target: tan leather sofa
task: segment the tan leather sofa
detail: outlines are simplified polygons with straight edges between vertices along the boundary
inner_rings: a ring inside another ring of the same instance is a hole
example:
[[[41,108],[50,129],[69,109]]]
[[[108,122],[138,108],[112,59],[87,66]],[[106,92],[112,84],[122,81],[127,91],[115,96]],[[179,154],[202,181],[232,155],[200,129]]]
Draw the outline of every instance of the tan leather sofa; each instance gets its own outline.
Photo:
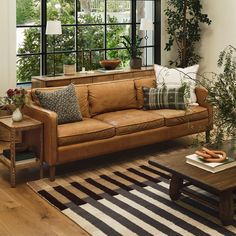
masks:
[[[83,117],[83,121],[59,125],[57,125],[57,114],[51,111],[41,108],[38,104],[34,88],[31,92],[33,104],[25,108],[25,113],[34,118],[44,123],[44,161],[50,166],[50,179],[54,181],[55,175],[55,169],[56,165],[123,150],[168,140],[187,135],[204,131],[208,132],[212,127],[212,109],[205,101],[208,92],[203,88],[196,88],[197,101],[201,105],[190,107],[189,111],[167,109],[147,111],[142,110],[143,102],[143,97],[142,86],[151,87],[155,86],[155,76],[148,76],[144,78],[140,78],[81,85],[75,85],[78,101]],[[40,88],[41,91],[52,91],[59,88]]]

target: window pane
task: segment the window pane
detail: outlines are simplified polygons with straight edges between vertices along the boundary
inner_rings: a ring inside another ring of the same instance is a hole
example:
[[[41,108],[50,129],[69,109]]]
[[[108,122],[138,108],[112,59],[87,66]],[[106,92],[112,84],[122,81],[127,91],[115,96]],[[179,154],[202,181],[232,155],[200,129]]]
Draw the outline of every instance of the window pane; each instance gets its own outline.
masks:
[[[120,63],[119,67],[128,67],[129,65],[130,57],[126,49],[121,49],[119,50],[108,50],[107,53],[107,59],[120,59],[121,61],[121,65]]]
[[[50,75],[54,73],[54,64],[55,66],[55,74],[62,74],[63,72],[63,58],[64,54],[58,54],[52,55],[54,54],[48,54],[47,57],[47,75]],[[55,64],[54,61],[54,57],[55,59]]]
[[[148,1],[137,1],[136,17],[136,21],[140,23],[141,19],[142,18],[146,18],[152,20],[154,20],[154,1],[150,0]]]
[[[79,27],[78,28],[77,40],[78,46],[79,48],[88,49],[94,49],[103,48],[104,46],[104,27],[102,26],[81,26]]]
[[[83,56],[81,51],[78,55],[78,66],[77,64],[78,71],[81,71],[83,66],[87,70],[93,70],[97,69],[101,67],[99,63],[99,61],[104,59],[104,55],[105,55],[103,50],[95,51],[87,50],[89,51],[84,51]]]
[[[40,0],[16,0],[16,24],[19,25],[33,25],[40,24]]]
[[[71,27],[66,26],[62,27],[62,34],[60,35],[48,35],[47,38],[47,43],[48,41],[47,48],[47,52],[53,52],[54,48],[53,50],[54,45],[55,47],[55,51],[70,51],[75,49],[75,27]],[[55,45],[54,44],[54,37],[55,39]]]
[[[54,72],[54,57],[55,59],[55,74],[63,74],[63,65],[74,64],[76,63],[76,53],[62,53],[60,54],[48,54],[47,57],[47,73],[48,75],[52,75]]]
[[[63,23],[61,24],[74,24],[75,22],[75,0],[60,1],[60,4],[58,1],[52,0],[48,0],[47,3],[47,19],[50,20],[59,20]]]
[[[108,25],[107,28],[107,48],[110,48],[123,47],[123,44],[121,44],[122,39],[121,36],[126,35],[130,35],[131,26],[129,25]]]
[[[153,65],[154,63],[154,47],[147,47],[147,51],[145,47],[143,50],[142,60],[142,64],[145,66],[148,65]]]
[[[107,23],[109,23],[112,21],[118,22],[121,23],[127,23],[131,22],[131,1],[127,0],[128,1],[112,0],[107,0]]]
[[[41,29],[32,27],[33,28],[17,28],[16,31],[17,39],[16,44],[17,54],[34,53],[39,53],[40,51],[40,37]]]
[[[66,53],[62,55],[62,61],[64,65],[68,65],[75,64],[76,62],[76,54],[74,53]]]
[[[17,57],[17,82],[30,82],[32,76],[36,76],[40,75],[40,56],[38,55],[35,55],[31,56],[23,56]]]
[[[78,18],[78,23],[81,24],[97,24],[104,23],[105,15],[104,16],[105,6],[105,1],[103,0],[93,0],[87,1],[82,0],[78,1],[78,6],[77,10]]]
[[[153,46],[154,44],[154,31],[150,31],[150,30],[147,31],[139,30],[139,26],[141,25],[137,24],[137,30],[136,34],[140,36],[142,39],[143,37],[142,43],[141,41],[141,46],[146,46],[146,42],[147,44],[147,46]]]

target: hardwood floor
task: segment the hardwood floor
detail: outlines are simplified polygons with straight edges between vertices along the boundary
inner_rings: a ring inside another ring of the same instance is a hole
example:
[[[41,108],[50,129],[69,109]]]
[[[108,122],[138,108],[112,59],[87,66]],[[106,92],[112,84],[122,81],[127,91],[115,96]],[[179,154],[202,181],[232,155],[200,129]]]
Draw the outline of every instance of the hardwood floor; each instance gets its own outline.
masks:
[[[38,196],[27,186],[26,182],[30,180],[38,179],[39,171],[36,169],[25,169],[17,172],[17,184],[16,188],[10,188],[9,181],[9,173],[7,168],[0,163],[0,236],[16,235],[19,236],[51,235],[49,236],[60,235],[89,235],[84,230],[79,227],[75,223],[64,216],[52,206]]]
[[[60,212],[38,196],[27,186],[26,182],[37,179],[39,176],[39,172],[36,168],[19,170],[17,174],[16,188],[10,188],[9,179],[9,172],[7,168],[0,163],[0,235],[5,236],[12,235],[23,236],[51,235],[49,236],[76,235],[88,235],[83,229],[63,215]],[[140,159],[144,156],[150,156],[154,153],[160,153],[185,147],[191,142],[191,138],[187,137],[177,140],[153,145],[145,147],[106,156],[107,157],[96,158],[71,164],[64,165],[57,168],[57,174],[69,173],[70,171],[81,170],[85,171],[86,168],[93,169],[101,167],[104,170],[108,162],[115,165],[119,162],[130,162],[135,159]],[[7,144],[0,141],[0,153]]]

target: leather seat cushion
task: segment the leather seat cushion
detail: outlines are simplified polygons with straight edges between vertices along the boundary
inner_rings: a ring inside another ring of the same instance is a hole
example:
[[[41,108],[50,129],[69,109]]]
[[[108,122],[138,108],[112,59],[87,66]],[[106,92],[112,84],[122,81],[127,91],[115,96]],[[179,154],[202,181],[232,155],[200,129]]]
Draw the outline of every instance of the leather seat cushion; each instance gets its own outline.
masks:
[[[80,143],[84,142],[109,138],[115,136],[115,129],[113,126],[103,122],[95,119],[85,118],[83,119],[85,120],[78,122],[70,123],[66,124],[58,125],[58,145],[61,146]]]
[[[116,129],[116,135],[122,135],[126,134],[133,133],[145,130],[152,129],[164,126],[164,117],[157,114],[152,114],[145,111],[133,109],[119,111],[107,113],[95,116],[94,118],[102,121],[114,126]]]
[[[172,126],[185,123],[187,122],[199,120],[203,119],[208,118],[208,113],[207,108],[206,108],[199,106],[190,106],[187,111],[183,110],[165,109],[156,110],[152,110],[146,111],[151,114],[156,114],[164,117],[165,119],[165,125],[168,126]]]
[[[153,88],[151,87],[156,87],[156,79],[155,75],[150,75],[152,76],[149,76],[145,78],[139,78],[134,80],[137,96],[137,97],[139,108],[142,108],[144,104],[144,95],[142,87]]]

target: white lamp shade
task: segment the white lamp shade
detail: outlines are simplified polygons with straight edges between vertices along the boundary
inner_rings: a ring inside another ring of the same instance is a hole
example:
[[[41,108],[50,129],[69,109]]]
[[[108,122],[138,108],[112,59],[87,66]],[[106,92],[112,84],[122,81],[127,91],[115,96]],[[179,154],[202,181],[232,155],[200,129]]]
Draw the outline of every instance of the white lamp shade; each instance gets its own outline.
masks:
[[[46,35],[57,35],[62,34],[61,21],[47,21],[46,31]]]
[[[141,30],[148,30],[152,31],[153,29],[153,24],[152,20],[147,19],[143,18],[141,18],[140,29]]]

